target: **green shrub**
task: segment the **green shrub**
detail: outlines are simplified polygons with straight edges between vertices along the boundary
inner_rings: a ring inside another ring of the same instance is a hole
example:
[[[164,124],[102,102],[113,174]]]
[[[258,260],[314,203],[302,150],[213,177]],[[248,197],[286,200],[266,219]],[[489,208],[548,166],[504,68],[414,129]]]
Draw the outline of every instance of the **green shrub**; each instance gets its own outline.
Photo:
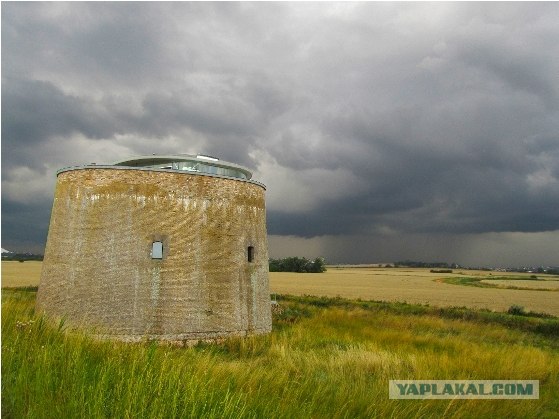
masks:
[[[512,305],[508,310],[507,312],[508,314],[517,315],[526,315],[527,313],[525,311],[523,306],[516,305]]]

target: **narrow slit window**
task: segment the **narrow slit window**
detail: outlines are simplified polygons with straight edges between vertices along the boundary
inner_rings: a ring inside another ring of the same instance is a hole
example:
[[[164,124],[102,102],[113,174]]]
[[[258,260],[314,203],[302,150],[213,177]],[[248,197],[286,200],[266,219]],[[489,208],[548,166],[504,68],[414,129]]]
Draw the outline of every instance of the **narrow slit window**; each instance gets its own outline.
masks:
[[[247,251],[248,257],[248,262],[253,262],[254,260],[254,248],[253,246],[249,246],[248,249],[248,253]]]
[[[152,259],[162,259],[163,257],[163,243],[160,241],[156,241],[152,243],[152,250],[151,255]]]

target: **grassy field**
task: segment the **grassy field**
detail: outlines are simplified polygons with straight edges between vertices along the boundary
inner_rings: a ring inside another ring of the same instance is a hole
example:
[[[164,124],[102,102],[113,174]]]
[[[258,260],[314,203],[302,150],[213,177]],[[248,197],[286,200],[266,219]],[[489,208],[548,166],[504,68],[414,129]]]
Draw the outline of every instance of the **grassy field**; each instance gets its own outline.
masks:
[[[35,291],[2,290],[2,417],[13,418],[415,418],[556,418],[559,408],[559,320],[466,310],[391,303],[376,303],[333,298],[279,296],[278,300],[283,312],[274,315],[273,332],[265,336],[229,339],[217,345],[203,344],[187,348],[150,343],[130,344],[96,341],[79,332],[66,330],[64,324],[51,324],[33,314]],[[540,400],[388,400],[389,379],[528,379],[540,381]]]
[[[529,278],[534,274],[508,274],[507,279],[500,279],[505,275],[500,272],[470,271],[456,271],[452,274],[442,274],[432,273],[427,269],[396,268],[329,268],[327,272],[319,274],[302,274],[275,272],[270,274],[270,288],[272,293],[293,295],[338,296],[354,299],[416,303],[442,307],[459,306],[504,311],[514,305],[522,306],[528,311],[543,312],[559,316],[559,277],[547,275],[537,275],[538,281]],[[41,262],[2,262],[2,287],[38,286],[40,277]]]

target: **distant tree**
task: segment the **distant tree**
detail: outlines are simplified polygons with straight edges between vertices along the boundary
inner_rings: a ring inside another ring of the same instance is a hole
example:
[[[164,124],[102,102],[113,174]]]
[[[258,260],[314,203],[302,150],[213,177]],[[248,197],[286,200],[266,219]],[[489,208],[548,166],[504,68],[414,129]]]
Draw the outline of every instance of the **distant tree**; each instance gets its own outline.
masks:
[[[281,261],[278,259],[269,259],[269,271],[272,272],[280,272],[281,265]]]
[[[326,271],[325,260],[321,257],[317,257],[311,264],[311,268],[310,272],[317,273],[321,273]]]

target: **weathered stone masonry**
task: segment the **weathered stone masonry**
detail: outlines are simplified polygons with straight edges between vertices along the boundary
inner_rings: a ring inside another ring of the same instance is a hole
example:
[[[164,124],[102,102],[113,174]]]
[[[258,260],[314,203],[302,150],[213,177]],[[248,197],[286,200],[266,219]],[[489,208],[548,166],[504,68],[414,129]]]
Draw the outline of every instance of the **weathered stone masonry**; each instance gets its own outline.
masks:
[[[271,326],[264,186],[253,181],[185,172],[102,166],[86,166],[59,172],[37,302],[37,310],[55,318],[65,318],[68,324],[95,328],[97,334],[127,341],[146,339],[173,340],[194,340],[270,332]],[[163,249],[162,259],[152,259],[153,242],[161,242]]]

